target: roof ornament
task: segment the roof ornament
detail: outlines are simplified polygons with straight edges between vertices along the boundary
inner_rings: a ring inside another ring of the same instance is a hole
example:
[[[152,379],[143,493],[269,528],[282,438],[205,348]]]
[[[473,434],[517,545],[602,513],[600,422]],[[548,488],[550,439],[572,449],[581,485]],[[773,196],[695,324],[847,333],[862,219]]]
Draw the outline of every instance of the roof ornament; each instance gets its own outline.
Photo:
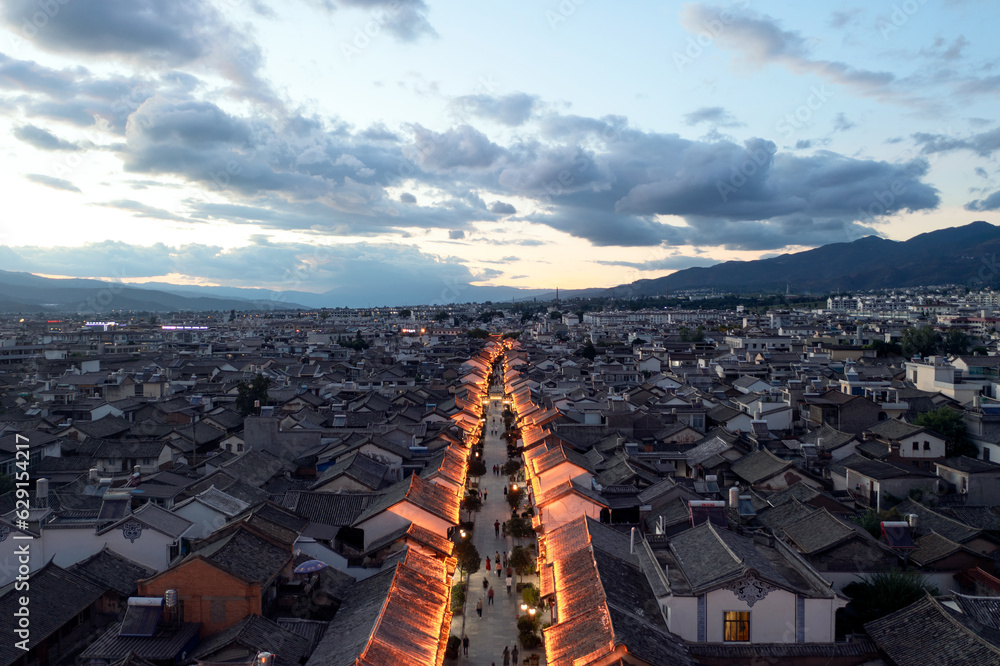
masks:
[[[758,577],[755,572],[751,571],[739,580],[725,587],[725,589],[732,591],[738,599],[744,602],[752,608],[755,603],[765,598],[769,592],[776,590],[777,588],[765,582]]]

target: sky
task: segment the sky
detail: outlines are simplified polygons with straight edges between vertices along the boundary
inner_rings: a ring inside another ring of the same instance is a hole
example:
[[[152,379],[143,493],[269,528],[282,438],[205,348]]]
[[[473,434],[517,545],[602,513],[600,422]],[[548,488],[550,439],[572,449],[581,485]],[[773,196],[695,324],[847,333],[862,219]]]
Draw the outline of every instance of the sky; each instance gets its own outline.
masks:
[[[1000,3],[971,0],[794,3],[741,0],[720,3],[571,0],[281,0],[6,0],[0,7],[0,167],[5,205],[0,224],[0,268],[55,277],[93,277],[125,282],[253,288],[326,294],[330,305],[456,302],[523,289],[607,287],[727,260],[751,260],[874,235],[897,240],[978,220],[1000,223],[999,123],[1000,54],[994,46]]]

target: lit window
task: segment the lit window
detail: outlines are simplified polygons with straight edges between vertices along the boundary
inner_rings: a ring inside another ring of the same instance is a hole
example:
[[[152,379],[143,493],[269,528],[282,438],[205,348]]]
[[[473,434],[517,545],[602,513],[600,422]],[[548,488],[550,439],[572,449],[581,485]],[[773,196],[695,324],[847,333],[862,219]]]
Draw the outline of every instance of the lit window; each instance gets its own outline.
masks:
[[[748,642],[750,639],[750,612],[738,611],[726,611],[724,614],[724,641],[739,641]]]

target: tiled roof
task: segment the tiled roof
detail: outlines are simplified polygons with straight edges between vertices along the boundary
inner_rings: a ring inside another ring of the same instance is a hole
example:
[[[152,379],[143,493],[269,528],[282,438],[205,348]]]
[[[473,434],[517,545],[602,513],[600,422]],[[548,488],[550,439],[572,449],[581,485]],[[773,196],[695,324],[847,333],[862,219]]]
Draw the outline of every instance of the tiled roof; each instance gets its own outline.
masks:
[[[788,538],[792,541],[803,554],[812,555],[827,549],[837,544],[854,537],[856,533],[854,529],[836,518],[824,509],[818,509],[812,513],[784,526],[783,531]]]
[[[405,664],[441,664],[451,618],[449,577],[455,561],[442,562],[409,549],[401,560],[392,567],[354,584],[306,666],[347,666],[352,665],[389,666]]]
[[[76,616],[98,601],[108,588],[81,576],[63,569],[50,562],[28,576],[31,608],[45,610],[30,614],[30,636],[28,640],[29,649],[33,648],[57,631]],[[16,589],[12,582],[0,590],[0,613],[10,634],[8,638],[0,643],[0,664],[7,666],[24,656],[24,652],[15,647],[12,629],[14,625],[12,619],[20,606],[19,598],[27,593]]]
[[[459,498],[451,489],[422,479],[419,475],[414,474],[409,477],[391,486],[385,491],[357,517],[353,524],[357,524],[401,502],[406,501],[452,524],[459,524]]]
[[[222,469],[241,481],[257,487],[261,487],[274,476],[286,468],[291,467],[289,463],[263,450],[251,450],[238,457],[224,464]]]
[[[343,475],[348,477],[372,490],[378,490],[389,470],[389,466],[357,451],[324,471],[316,481],[309,487],[317,488]]]
[[[934,532],[919,537],[915,541],[917,548],[910,551],[909,559],[920,566],[925,566],[961,550],[962,546]]]
[[[765,448],[745,456],[732,464],[731,468],[733,473],[737,474],[740,478],[751,484],[765,480],[778,474],[792,465],[790,461],[782,460]]]
[[[285,493],[281,505],[309,519],[313,523],[339,527],[353,524],[371,505],[382,498],[382,493],[360,492],[344,492],[334,493],[294,491]]]
[[[248,503],[231,496],[213,486],[205,490],[184,503],[198,502],[221,513],[229,517],[235,516],[250,506]]]
[[[123,597],[134,595],[137,589],[137,581],[153,576],[156,571],[128,559],[105,547],[97,553],[69,567],[68,571],[83,577],[104,587],[115,591]]]
[[[136,519],[145,525],[174,539],[180,537],[193,523],[148,501],[129,515],[109,526],[100,530],[99,535],[119,527],[124,523],[130,520]]]
[[[246,581],[259,582],[263,586],[279,574],[292,558],[291,550],[276,545],[254,533],[243,525],[239,525],[226,533],[208,541],[201,542],[188,558],[202,557],[227,572]]]
[[[895,666],[925,666],[932,663],[938,666],[966,666],[972,664],[1000,664],[1000,649],[981,638],[956,619],[936,600],[928,595],[903,609],[866,624],[865,629],[881,651],[887,656]]]
[[[234,625],[215,634],[201,641],[194,652],[189,657],[194,660],[212,662],[219,652],[234,644],[247,648],[252,652],[269,652],[275,655],[274,663],[278,666],[300,666],[300,660],[309,657],[311,645],[308,639],[281,626],[273,621],[257,615],[250,615]]]
[[[138,636],[119,636],[120,622],[110,626],[108,630],[82,652],[80,657],[86,660],[119,660],[133,655],[145,660],[170,663],[178,660],[183,651],[197,639],[201,623],[183,623],[180,628],[160,627],[152,637]]]
[[[918,531],[922,534],[932,531],[946,538],[959,543],[963,543],[979,535],[981,530],[966,525],[928,508],[912,499],[906,499],[895,507],[896,511],[903,515],[912,513],[918,515]]]

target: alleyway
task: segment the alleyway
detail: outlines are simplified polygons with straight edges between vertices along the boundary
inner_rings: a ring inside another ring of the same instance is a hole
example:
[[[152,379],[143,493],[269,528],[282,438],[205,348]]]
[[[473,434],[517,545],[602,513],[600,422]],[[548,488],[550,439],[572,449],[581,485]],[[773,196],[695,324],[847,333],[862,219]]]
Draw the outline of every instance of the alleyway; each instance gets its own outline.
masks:
[[[506,591],[505,576],[498,576],[494,567],[487,572],[484,565],[470,580],[465,608],[465,632],[470,640],[469,657],[460,656],[459,663],[487,666],[504,664],[502,654],[505,646],[512,650],[517,643],[517,616],[520,611],[521,598],[516,589],[517,575],[510,597]],[[510,517],[510,508],[502,492],[508,477],[494,475],[492,469],[495,464],[501,465],[507,461],[506,445],[499,433],[503,433],[502,402],[493,399],[486,414],[484,454],[487,472],[480,480],[480,489],[488,494],[482,510],[476,515],[473,541],[482,558],[491,557],[497,552],[511,551],[514,545],[512,537],[495,536],[494,523],[499,520],[501,524]],[[523,650],[518,644],[518,660],[520,664],[526,663],[531,654],[538,654],[542,665],[546,664],[543,647],[531,651]],[[456,614],[452,621],[452,634],[461,636],[463,617]],[[483,586],[484,577],[492,587],[495,593],[494,604],[490,607]],[[484,607],[482,620],[477,617],[476,602],[482,596]],[[522,581],[538,585],[538,575],[522,576]]]

